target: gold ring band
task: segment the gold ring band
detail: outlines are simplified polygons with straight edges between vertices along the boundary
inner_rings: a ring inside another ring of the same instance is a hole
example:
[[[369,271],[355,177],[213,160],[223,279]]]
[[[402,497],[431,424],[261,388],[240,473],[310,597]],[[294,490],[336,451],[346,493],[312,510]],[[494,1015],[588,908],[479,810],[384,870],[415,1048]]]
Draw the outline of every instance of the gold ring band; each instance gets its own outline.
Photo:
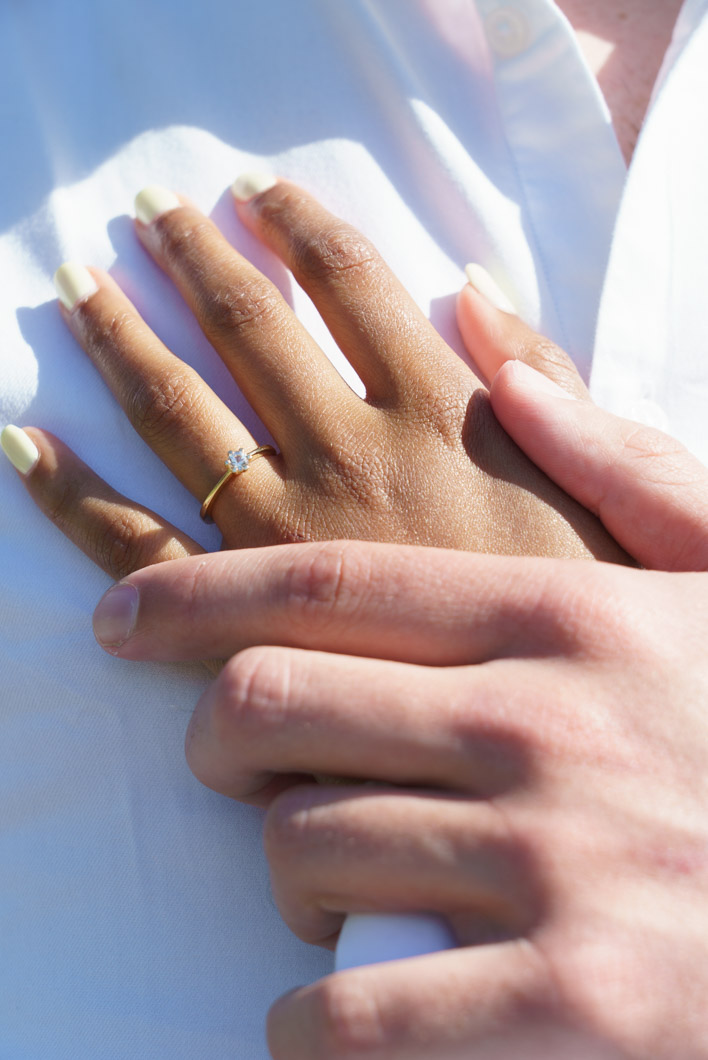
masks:
[[[247,453],[243,448],[236,450],[229,451],[225,464],[228,469],[211,490],[201,506],[200,515],[203,520],[211,522],[210,510],[218,494],[232,476],[240,475],[248,469],[252,460],[260,456],[277,455],[277,451],[271,445],[263,445]]]

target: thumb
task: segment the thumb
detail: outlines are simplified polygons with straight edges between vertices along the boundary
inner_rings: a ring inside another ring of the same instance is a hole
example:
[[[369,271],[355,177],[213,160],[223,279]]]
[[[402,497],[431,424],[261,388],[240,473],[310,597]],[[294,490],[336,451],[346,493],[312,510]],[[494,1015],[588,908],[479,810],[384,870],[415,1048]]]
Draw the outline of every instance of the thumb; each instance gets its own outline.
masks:
[[[599,517],[610,534],[645,567],[676,571],[708,570],[708,470],[676,440],[659,431],[607,413],[590,402],[572,399],[567,392],[539,373],[517,360],[502,365],[491,386],[491,403],[498,420],[527,456],[564,490]]]
[[[477,368],[487,382],[492,380],[501,366],[508,360],[520,360],[540,371],[576,397],[589,397],[586,387],[572,360],[565,351],[527,325],[516,313],[514,307],[489,273],[479,264],[469,264],[465,269],[468,282],[459,293],[457,300],[457,322],[465,345]]]

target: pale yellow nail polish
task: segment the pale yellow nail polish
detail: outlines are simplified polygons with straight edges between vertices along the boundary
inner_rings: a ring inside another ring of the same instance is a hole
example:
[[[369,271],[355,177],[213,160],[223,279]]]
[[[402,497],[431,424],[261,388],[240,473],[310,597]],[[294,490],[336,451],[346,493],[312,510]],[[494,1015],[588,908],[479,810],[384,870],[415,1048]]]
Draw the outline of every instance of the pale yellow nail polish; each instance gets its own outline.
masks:
[[[0,435],[0,444],[7,457],[16,469],[25,475],[37,464],[40,454],[36,446],[23,429],[13,425],[7,425]]]
[[[180,201],[173,192],[158,185],[150,185],[141,190],[135,198],[135,211],[137,219],[147,226],[162,214],[181,206]]]
[[[277,178],[271,174],[260,172],[247,172],[239,176],[232,185],[231,189],[234,196],[239,202],[244,202],[274,187],[277,182]]]
[[[496,308],[505,312],[516,315],[516,309],[486,269],[478,264],[472,263],[465,266],[465,274],[472,287]]]
[[[54,274],[53,281],[58,297],[66,309],[70,311],[80,302],[85,300],[98,290],[97,284],[89,272],[83,265],[73,262],[66,262],[59,267]]]

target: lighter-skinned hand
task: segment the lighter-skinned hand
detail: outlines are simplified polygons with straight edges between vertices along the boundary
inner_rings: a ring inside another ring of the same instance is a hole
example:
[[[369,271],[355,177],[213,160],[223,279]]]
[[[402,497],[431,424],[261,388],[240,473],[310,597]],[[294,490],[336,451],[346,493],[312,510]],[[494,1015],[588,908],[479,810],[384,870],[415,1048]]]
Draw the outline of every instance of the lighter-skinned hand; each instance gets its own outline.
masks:
[[[267,548],[174,561],[135,573],[105,597],[95,617],[98,634],[107,607],[113,654],[129,660],[233,656],[196,708],[187,736],[187,760],[198,778],[219,792],[266,807],[265,840],[276,899],[286,921],[300,938],[332,948],[347,913],[427,910],[447,916],[460,944],[459,950],[337,973],[287,995],[270,1010],[269,1043],[275,1060],[509,1060],[704,1060],[708,1055],[708,814],[708,661],[708,472],[672,439],[572,399],[527,366],[513,361],[499,369],[490,396],[498,416],[546,470],[597,512],[625,548],[653,570],[562,560],[474,555],[429,548],[346,542]],[[370,779],[373,786],[325,788],[305,782],[312,772]],[[125,636],[116,639],[116,593],[124,604]]]

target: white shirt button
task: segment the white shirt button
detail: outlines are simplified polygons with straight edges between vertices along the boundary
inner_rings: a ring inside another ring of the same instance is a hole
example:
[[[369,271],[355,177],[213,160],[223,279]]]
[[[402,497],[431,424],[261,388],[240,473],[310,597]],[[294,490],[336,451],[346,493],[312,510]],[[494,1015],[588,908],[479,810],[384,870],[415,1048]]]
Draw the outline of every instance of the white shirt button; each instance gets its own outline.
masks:
[[[633,403],[628,410],[627,415],[630,419],[665,432],[669,430],[669,422],[668,417],[664,411],[658,404],[651,400],[647,399],[640,399]]]
[[[510,7],[501,7],[487,14],[485,21],[485,28],[490,45],[496,54],[502,58],[510,58],[521,52],[530,43],[530,34],[527,20],[520,10]]]

